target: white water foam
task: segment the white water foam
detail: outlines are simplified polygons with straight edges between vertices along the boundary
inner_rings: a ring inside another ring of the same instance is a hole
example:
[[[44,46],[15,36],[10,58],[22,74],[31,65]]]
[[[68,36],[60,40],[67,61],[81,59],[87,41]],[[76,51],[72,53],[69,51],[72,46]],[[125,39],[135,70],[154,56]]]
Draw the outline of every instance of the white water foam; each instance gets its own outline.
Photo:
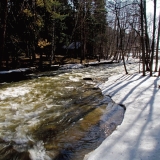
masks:
[[[30,90],[30,88],[21,86],[17,87],[8,88],[5,90],[1,90],[0,93],[0,100],[5,100],[6,98],[10,98],[14,97],[15,98],[20,96],[24,96],[27,92],[28,94]]]
[[[51,159],[46,153],[46,151],[44,147],[44,143],[41,141],[37,142],[33,147],[34,148],[29,149],[30,156],[31,160],[51,160]]]
[[[77,77],[70,76],[69,78],[71,81],[76,82],[80,81],[81,80]]]

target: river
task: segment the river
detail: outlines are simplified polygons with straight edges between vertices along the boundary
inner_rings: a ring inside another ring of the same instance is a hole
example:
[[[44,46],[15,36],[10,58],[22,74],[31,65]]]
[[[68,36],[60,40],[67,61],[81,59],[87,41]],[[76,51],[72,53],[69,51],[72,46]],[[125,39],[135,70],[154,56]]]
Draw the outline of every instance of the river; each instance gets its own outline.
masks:
[[[31,75],[31,79],[10,83],[4,83],[0,84],[1,89],[0,90],[0,160],[9,160],[13,159],[20,160],[72,160],[82,160],[85,154],[86,154],[99,146],[102,141],[116,129],[117,125],[120,125],[123,119],[124,114],[124,110],[121,106],[109,105],[108,104],[110,100],[109,97],[104,97],[99,88],[94,86],[98,83],[105,83],[110,76],[124,72],[123,65],[121,64],[107,64],[94,67],[94,66],[85,68],[62,70],[45,72]],[[135,63],[131,64],[127,64],[128,69],[130,72],[134,72]]]

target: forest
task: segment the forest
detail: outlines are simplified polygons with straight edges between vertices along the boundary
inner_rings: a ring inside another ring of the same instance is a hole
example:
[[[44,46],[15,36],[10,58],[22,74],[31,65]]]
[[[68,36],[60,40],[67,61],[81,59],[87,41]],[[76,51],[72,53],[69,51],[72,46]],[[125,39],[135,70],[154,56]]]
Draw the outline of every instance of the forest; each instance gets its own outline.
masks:
[[[153,15],[147,15],[146,0],[1,0],[0,4],[0,70],[7,70],[22,67],[26,67],[37,66],[41,68],[45,65],[50,66],[58,62],[58,57],[61,57],[59,59],[73,58],[77,59],[79,63],[83,63],[87,59],[93,59],[97,58],[102,59],[121,60],[123,61],[125,70],[127,75],[127,71],[125,67],[125,59],[131,53],[133,57],[140,58],[143,65],[143,74],[144,76],[146,71],[150,71],[150,75],[152,76],[152,71],[158,71],[158,55],[160,31],[160,15],[156,15],[157,11],[157,0],[154,0],[153,4]],[[155,68],[152,66],[155,58]]]

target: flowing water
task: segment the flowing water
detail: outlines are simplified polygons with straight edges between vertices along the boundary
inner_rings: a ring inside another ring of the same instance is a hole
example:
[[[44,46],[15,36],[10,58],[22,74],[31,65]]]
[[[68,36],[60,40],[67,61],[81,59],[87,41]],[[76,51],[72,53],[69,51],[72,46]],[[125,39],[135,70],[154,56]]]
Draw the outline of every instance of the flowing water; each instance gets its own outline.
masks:
[[[98,82],[102,82],[107,81],[107,79],[110,75],[121,73],[123,69],[122,66],[118,66],[116,63],[112,65],[102,65],[98,67],[90,67],[81,69],[52,71],[43,73],[36,75],[32,75],[32,79],[11,83],[6,83],[0,84],[1,89],[0,90],[0,160],[10,160],[14,159],[19,160],[67,160],[82,160],[85,154],[96,148],[103,140],[115,130],[116,126],[122,123],[124,113],[124,109],[122,107],[109,103],[113,105],[107,105],[110,100],[102,95],[101,90],[93,86]],[[92,80],[82,80],[85,77],[94,79]],[[132,64],[129,68],[133,69]]]

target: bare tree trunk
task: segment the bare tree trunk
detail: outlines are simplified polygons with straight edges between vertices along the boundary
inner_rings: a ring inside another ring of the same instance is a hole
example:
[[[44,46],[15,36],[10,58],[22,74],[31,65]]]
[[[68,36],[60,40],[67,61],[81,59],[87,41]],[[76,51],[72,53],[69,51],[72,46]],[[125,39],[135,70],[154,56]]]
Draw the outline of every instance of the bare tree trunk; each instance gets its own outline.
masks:
[[[152,44],[152,51],[151,56],[150,69],[150,76],[152,76],[152,72],[153,68],[152,70],[153,66],[153,59],[154,55],[155,41],[155,36],[156,24],[155,26],[156,20],[156,0],[154,0],[154,14],[153,27],[153,31]]]
[[[83,33],[84,37],[83,44],[84,42],[83,46],[84,50],[83,48],[84,53],[83,57],[84,55],[83,59],[85,59],[87,52],[86,46],[87,42],[87,35],[86,26],[86,22],[84,21],[83,29],[84,28],[83,30],[84,34]]]
[[[148,29],[147,30],[148,27],[146,13],[146,0],[144,0],[144,14],[145,28],[145,39],[146,53],[146,62],[145,60],[146,66],[146,70],[149,71],[150,69],[149,64],[149,60],[148,62],[150,55],[150,46],[149,42]]]
[[[85,17],[84,11],[85,12],[84,6],[85,8],[84,4],[85,6],[85,1],[83,0],[81,3],[81,9],[80,18],[80,22],[81,28],[80,26],[81,30],[81,34],[80,32],[81,36],[81,52],[80,63],[82,64],[84,57],[85,48],[85,44],[83,43],[85,43],[84,38],[84,29]]]
[[[140,4],[141,14],[141,38],[142,52],[142,57],[143,71],[143,76],[145,76],[145,50],[144,39],[143,35],[144,37],[144,27],[143,22],[144,18],[143,17],[144,15],[143,10],[144,12],[143,5],[143,0],[141,0],[141,6]]]
[[[55,52],[54,54],[55,50],[55,22],[53,19],[52,30],[52,37],[51,50],[50,63],[50,67],[52,65],[52,61],[55,57]]]
[[[155,72],[157,72],[158,68],[158,58],[159,46],[160,32],[160,15],[159,13],[159,18],[158,31],[157,41],[156,52],[156,59],[155,68]]]
[[[116,16],[118,23],[118,27],[120,31],[120,42],[122,57],[123,63],[126,74],[128,74],[127,68],[126,67],[124,55],[123,45],[123,41],[124,33],[122,33],[122,29],[120,23],[119,17],[116,9]]]
[[[34,33],[33,45],[32,43],[33,47],[32,45],[33,48],[32,53],[32,61],[31,59],[32,63],[31,61],[32,64],[34,62],[36,58],[35,53],[36,48],[35,45],[36,36]],[[36,0],[33,0],[32,4],[34,9],[34,18],[33,16],[34,20],[33,24],[34,26],[34,30],[36,27],[36,16],[37,18],[36,13]]]
[[[7,4],[8,6],[8,0],[3,0],[3,2],[1,2],[2,6],[2,8],[4,8],[2,13],[1,20],[2,24],[2,28],[0,34],[0,42],[1,40],[0,49],[0,69],[2,67],[2,63],[4,55],[5,47],[6,32],[7,22],[8,8]]]

